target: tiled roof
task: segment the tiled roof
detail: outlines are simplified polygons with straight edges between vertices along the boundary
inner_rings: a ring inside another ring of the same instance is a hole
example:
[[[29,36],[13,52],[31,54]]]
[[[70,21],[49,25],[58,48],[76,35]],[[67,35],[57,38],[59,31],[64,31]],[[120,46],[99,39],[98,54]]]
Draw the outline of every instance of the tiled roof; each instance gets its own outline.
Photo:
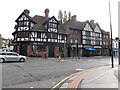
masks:
[[[66,29],[65,29],[63,24],[60,22],[59,21],[58,29],[58,33],[63,34],[67,34]]]
[[[90,24],[93,30],[94,30],[97,24],[97,23],[90,22]]]
[[[35,23],[36,23],[32,17],[28,15],[23,12],[29,19],[30,20]]]
[[[101,29],[103,34],[109,34],[111,32],[107,32],[102,29]]]
[[[81,21],[71,20],[73,19],[69,20],[65,23],[66,26],[66,24],[70,25],[70,28],[78,29],[82,30],[84,28],[88,21],[80,22]]]
[[[35,15],[32,20],[34,20],[37,24],[34,25],[32,30],[30,31],[35,31],[46,32],[46,30],[43,24],[46,22],[47,22],[47,21],[44,16]],[[66,34],[66,30],[64,29],[63,24],[59,22],[58,29],[58,33],[62,34]],[[49,17],[48,21],[50,19]]]
[[[43,24],[46,20],[45,17],[36,15],[33,17],[33,19],[37,24],[34,25],[32,31],[41,31],[46,32],[45,28],[44,28]]]

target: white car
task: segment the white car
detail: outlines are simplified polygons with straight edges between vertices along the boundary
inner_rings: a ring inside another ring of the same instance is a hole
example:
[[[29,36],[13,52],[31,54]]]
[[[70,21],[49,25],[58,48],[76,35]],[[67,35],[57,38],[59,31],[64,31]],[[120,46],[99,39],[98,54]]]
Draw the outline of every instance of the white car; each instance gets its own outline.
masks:
[[[11,61],[19,61],[23,62],[26,61],[26,57],[18,54],[15,52],[0,52],[0,62]]]

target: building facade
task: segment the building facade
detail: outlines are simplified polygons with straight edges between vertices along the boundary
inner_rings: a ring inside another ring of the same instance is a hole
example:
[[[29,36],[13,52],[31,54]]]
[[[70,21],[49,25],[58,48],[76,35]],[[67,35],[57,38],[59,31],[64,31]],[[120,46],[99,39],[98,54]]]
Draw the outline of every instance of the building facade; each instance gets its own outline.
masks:
[[[94,23],[94,21],[93,20],[89,22],[90,21],[80,22],[76,20],[76,15],[74,15],[71,20],[68,20],[66,24],[65,22],[65,28],[69,34],[67,35],[69,35],[67,39],[68,49],[68,56],[74,57],[75,56],[101,56],[102,50],[102,33],[101,28],[100,28],[98,23]]]
[[[117,38],[113,39],[113,46],[112,44],[113,48],[113,56],[118,56],[119,54],[119,43]]]
[[[102,30],[102,44],[103,48],[102,52],[102,56],[108,56],[111,54],[110,51],[111,53],[110,49],[111,50],[110,40],[111,42],[110,37],[110,32],[105,32],[107,31]]]
[[[81,30],[79,24],[80,26],[80,22],[76,21],[76,15],[74,15],[71,20],[68,20],[64,25],[64,27],[66,31],[68,34],[67,39],[67,43],[68,57],[75,57],[82,56],[81,49],[82,48],[81,43],[82,39],[81,41]]]
[[[100,27],[98,23],[94,23],[94,20],[81,22],[76,20],[77,15],[72,16],[72,19],[69,20],[65,23],[63,23],[57,20],[54,16],[50,17],[49,16],[49,9],[45,9],[45,16],[43,16],[35,15],[34,17],[30,17],[29,13],[31,12],[27,9],[22,12],[22,13],[16,20],[15,30],[12,34],[14,37],[14,42],[15,46],[14,51],[26,56],[30,56],[49,57],[56,57],[60,56],[64,57],[68,56],[69,57],[73,57],[92,56],[99,56],[103,55],[103,44],[106,39],[103,38],[103,31]]]
[[[65,31],[62,27],[61,25],[55,17],[53,16],[49,18],[49,9],[45,9],[44,14],[45,12],[45,16],[41,16],[35,15],[34,17],[30,17],[29,15],[30,11],[26,9],[22,13],[17,19],[15,22],[18,23],[15,26],[15,31],[12,33],[14,37],[15,48],[14,50],[18,53],[22,55],[29,56],[49,57],[67,56],[66,42],[67,36]]]
[[[13,51],[13,47],[12,42],[13,40],[8,38],[8,39],[3,38],[1,34],[0,35],[0,51]]]

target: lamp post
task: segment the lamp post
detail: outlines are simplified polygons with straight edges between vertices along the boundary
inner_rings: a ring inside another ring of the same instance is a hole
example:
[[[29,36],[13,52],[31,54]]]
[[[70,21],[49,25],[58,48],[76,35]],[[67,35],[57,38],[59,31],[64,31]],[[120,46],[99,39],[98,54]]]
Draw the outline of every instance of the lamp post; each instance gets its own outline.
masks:
[[[64,61],[65,59],[65,37],[64,39]]]
[[[111,19],[111,15],[110,4],[110,0],[109,1],[109,9],[110,21],[110,26],[111,38],[111,57],[112,69],[114,67],[113,60],[113,53],[112,40],[112,26]]]

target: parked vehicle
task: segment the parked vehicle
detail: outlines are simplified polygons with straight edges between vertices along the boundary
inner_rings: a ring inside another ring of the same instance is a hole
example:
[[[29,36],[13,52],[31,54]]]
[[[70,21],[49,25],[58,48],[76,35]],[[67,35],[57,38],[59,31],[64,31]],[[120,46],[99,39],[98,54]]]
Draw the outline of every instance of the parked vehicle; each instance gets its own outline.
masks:
[[[19,61],[23,62],[26,61],[26,57],[18,54],[19,53],[13,52],[0,52],[0,62],[11,61]]]

